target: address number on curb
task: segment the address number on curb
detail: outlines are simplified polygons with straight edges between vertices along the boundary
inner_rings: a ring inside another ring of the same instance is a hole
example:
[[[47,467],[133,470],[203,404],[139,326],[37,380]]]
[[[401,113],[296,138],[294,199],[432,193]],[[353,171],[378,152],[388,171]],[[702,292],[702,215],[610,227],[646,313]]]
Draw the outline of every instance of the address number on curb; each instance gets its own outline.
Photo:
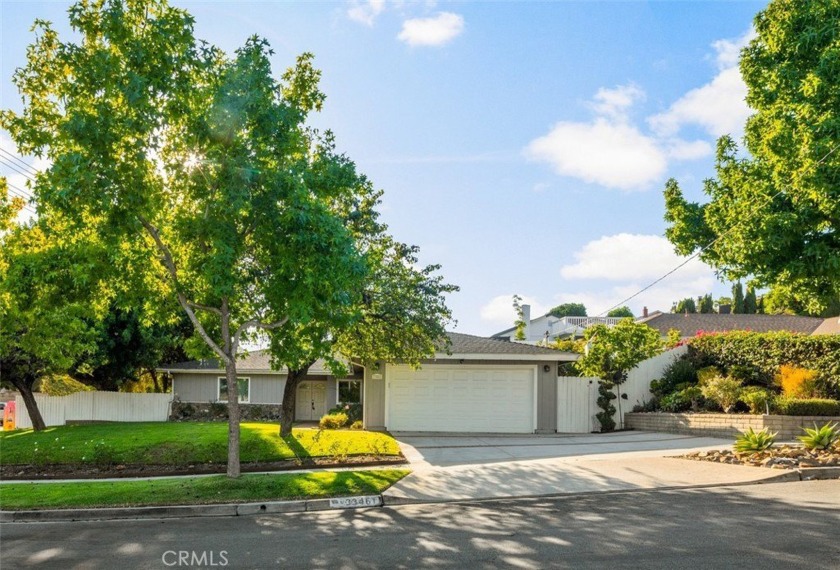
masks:
[[[381,496],[361,496],[357,497],[346,497],[330,499],[330,507],[335,508],[352,508],[376,506],[380,506],[382,502]]]

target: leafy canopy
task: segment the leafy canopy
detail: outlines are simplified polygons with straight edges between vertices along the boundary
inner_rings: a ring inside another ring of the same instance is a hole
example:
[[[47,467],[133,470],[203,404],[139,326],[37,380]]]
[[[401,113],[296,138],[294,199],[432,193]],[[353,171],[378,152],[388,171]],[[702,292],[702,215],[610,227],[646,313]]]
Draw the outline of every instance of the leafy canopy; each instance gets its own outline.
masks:
[[[810,311],[817,313],[840,296],[840,101],[840,5],[836,0],[816,0],[809,2],[774,0],[755,19],[756,36],[741,54],[740,69],[748,89],[747,102],[755,112],[747,121],[745,135],[746,158],[730,136],[718,140],[715,177],[707,180],[703,189],[709,200],[704,204],[688,202],[674,179],[668,181],[665,190],[667,236],[680,254],[688,255],[710,244],[700,257],[731,280],[752,276],[756,286],[771,286],[796,299]]]
[[[564,303],[553,308],[547,313],[549,315],[561,318],[565,316],[580,316],[582,317],[587,316],[587,310],[583,303]]]

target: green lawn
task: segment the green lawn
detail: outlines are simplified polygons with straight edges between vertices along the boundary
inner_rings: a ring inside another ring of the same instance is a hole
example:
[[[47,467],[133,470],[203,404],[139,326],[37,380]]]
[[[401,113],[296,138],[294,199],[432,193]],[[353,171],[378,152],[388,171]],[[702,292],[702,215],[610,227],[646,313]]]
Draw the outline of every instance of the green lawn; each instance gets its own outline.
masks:
[[[323,472],[299,474],[248,474],[232,481],[224,475],[192,478],[172,478],[143,481],[51,483],[0,483],[0,508],[6,510],[166,505],[198,504],[302,499],[365,494],[378,494],[409,473],[405,470],[372,470],[366,471]]]
[[[21,430],[0,433],[0,465],[30,464],[39,465],[62,464],[114,464],[185,465],[200,463],[227,463],[227,423],[116,423],[53,427],[40,432]],[[291,438],[278,437],[278,425],[265,423],[243,423],[241,427],[241,459],[242,463],[279,461],[296,458],[333,457],[339,459],[346,456],[360,455],[399,456],[399,447],[389,434],[351,430],[294,429]]]

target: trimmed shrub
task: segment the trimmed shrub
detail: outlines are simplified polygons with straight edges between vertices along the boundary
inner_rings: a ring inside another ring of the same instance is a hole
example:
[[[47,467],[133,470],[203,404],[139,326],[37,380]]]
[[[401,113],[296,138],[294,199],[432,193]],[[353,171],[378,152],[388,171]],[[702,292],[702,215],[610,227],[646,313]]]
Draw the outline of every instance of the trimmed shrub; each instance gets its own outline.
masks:
[[[650,390],[656,397],[664,397],[689,385],[695,385],[698,381],[697,371],[693,364],[687,359],[679,358],[666,367],[663,372],[660,380],[655,380],[651,382]]]
[[[733,378],[725,376],[716,376],[705,381],[701,386],[701,390],[704,397],[716,403],[721,407],[723,411],[728,413],[739,399],[742,390],[742,386],[741,382]]]
[[[806,399],[786,398],[777,398],[775,402],[775,410],[779,415],[800,416],[840,416],[840,401],[827,399]]]
[[[363,423],[361,420],[356,420],[358,421],[354,421],[350,426],[350,429],[355,430],[361,430],[364,428]]]
[[[818,371],[816,384],[823,387],[821,391],[823,396],[836,396],[840,390],[840,335],[820,335],[812,336],[787,332],[759,333],[737,331],[728,333],[693,337],[688,343],[688,356],[697,368],[713,365],[720,367],[723,373],[733,375],[730,369],[736,365],[755,371],[754,379],[761,382],[748,381],[771,386],[780,366],[787,365]]]
[[[329,414],[325,415],[320,419],[319,424],[320,429],[339,429],[347,425],[348,421],[348,416],[343,413],[336,413],[334,414]]]
[[[763,388],[756,386],[749,386],[744,388],[739,399],[749,407],[750,413],[755,414],[765,414],[773,401],[774,395],[769,391]]]
[[[695,411],[699,409],[700,403],[703,398],[701,388],[694,386],[689,386],[665,396],[659,401],[659,405],[662,411],[672,413],[676,413],[691,410]]]
[[[781,365],[775,379],[777,383],[780,387],[784,396],[795,398],[802,398],[815,397],[816,388],[815,381],[817,375],[816,371],[789,365]]]
[[[361,403],[340,403],[326,413],[331,414],[344,413],[348,418],[348,422],[352,423],[362,419],[363,411],[363,407]]]

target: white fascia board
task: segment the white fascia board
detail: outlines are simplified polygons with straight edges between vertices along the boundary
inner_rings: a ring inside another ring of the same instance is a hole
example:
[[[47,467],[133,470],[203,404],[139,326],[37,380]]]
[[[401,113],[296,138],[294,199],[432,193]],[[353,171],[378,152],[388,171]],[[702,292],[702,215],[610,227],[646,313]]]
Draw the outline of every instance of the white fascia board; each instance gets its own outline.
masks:
[[[525,362],[542,361],[566,361],[570,362],[579,359],[577,354],[565,352],[559,352],[556,354],[497,354],[472,353],[455,353],[451,354],[441,353],[436,353],[433,360],[479,360],[502,361],[521,361]]]

